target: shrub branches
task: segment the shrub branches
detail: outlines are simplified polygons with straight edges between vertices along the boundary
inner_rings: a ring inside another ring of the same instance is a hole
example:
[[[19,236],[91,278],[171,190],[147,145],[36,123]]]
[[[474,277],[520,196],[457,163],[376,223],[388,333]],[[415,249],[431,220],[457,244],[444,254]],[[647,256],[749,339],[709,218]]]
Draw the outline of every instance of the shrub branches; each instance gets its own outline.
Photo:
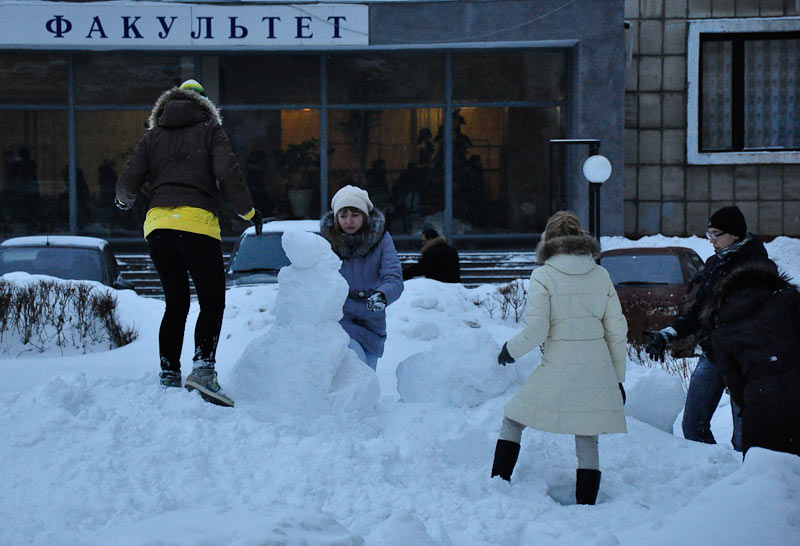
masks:
[[[11,355],[15,353],[21,354],[29,351],[41,353],[57,346],[63,355],[66,349],[75,349],[85,354],[94,346],[108,344],[108,349],[126,345],[138,336],[134,328],[120,324],[115,315],[117,303],[115,295],[109,290],[99,290],[87,283],[71,282],[42,281],[21,285],[0,280],[0,353]]]

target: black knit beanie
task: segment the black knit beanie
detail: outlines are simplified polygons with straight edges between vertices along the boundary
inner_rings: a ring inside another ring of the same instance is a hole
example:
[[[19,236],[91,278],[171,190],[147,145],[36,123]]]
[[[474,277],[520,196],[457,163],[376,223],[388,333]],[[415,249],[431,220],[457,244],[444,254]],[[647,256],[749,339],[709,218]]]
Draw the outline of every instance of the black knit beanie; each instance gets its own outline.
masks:
[[[738,207],[734,206],[728,206],[720,209],[713,214],[710,218],[708,226],[718,229],[724,232],[741,238],[745,236],[747,230],[746,221],[742,213]]]

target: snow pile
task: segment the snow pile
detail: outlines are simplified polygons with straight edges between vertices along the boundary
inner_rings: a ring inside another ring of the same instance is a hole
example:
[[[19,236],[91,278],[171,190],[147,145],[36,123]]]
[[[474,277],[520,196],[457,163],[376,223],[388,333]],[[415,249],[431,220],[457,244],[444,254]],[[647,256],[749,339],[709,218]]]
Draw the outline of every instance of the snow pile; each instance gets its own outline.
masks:
[[[753,448],[745,462],[729,445],[731,410],[725,395],[711,424],[719,445],[692,443],[666,431],[684,402],[679,380],[660,369],[627,362],[628,433],[600,437],[601,482],[597,506],[575,506],[575,447],[573,437],[526,429],[511,483],[489,475],[505,402],[539,362],[539,350],[502,369],[496,362],[497,350],[523,326],[473,303],[496,290],[488,285],[471,289],[418,278],[408,282],[401,298],[387,309],[387,345],[376,374],[345,350],[346,335],[334,327],[344,297],[333,257],[313,239],[290,240],[285,245],[294,265],[286,268],[279,284],[229,289],[217,360],[221,384],[238,402],[234,409],[205,404],[196,393],[158,387],[158,331],[164,302],[119,292],[120,319],[134,323],[141,336],[131,344],[109,352],[63,357],[54,350],[38,359],[0,359],[5,388],[0,395],[0,519],[0,544],[149,546],[285,544],[392,546],[533,544],[566,545],[703,544],[793,546],[800,543],[800,458]],[[766,248],[796,278],[800,273],[800,241],[777,239]],[[183,347],[184,375],[193,349],[191,331],[199,310],[193,300]],[[353,396],[357,389],[374,382],[376,375],[384,395]],[[655,237],[650,243],[664,247],[674,241]]]
[[[458,407],[475,407],[506,392],[521,380],[520,367],[491,365],[501,348],[488,332],[481,330],[465,330],[438,337],[430,350],[412,355],[398,364],[396,372],[398,392],[404,402],[436,402]]]
[[[348,347],[349,337],[339,324],[343,305],[348,293],[348,284],[339,272],[341,262],[331,250],[329,243],[317,235],[302,231],[287,231],[282,236],[282,245],[292,265],[282,268],[278,276],[279,288],[274,310],[275,322],[266,334],[251,341],[233,368],[229,380],[231,396],[237,401],[255,404],[280,412],[298,415],[314,416],[330,413],[353,413],[370,416],[375,413],[380,392],[378,382],[373,372]]]

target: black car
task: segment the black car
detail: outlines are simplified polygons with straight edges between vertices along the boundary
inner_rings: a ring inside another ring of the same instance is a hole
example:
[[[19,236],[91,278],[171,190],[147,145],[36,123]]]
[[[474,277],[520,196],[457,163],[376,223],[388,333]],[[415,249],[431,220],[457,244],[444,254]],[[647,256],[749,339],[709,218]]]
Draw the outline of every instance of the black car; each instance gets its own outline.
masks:
[[[304,220],[302,221],[283,221],[271,222],[263,226],[264,232],[260,235],[256,235],[254,228],[250,227],[243,232],[232,251],[226,271],[226,287],[276,283],[278,274],[281,268],[291,264],[282,247],[281,238],[285,229],[300,230],[314,232],[318,230],[319,221]]]
[[[106,240],[94,237],[55,235],[40,235],[11,238],[0,243],[0,275],[18,271],[34,274],[46,275],[69,280],[85,280],[96,281],[108,286],[119,289],[134,289],[133,283],[123,277],[111,247]]]

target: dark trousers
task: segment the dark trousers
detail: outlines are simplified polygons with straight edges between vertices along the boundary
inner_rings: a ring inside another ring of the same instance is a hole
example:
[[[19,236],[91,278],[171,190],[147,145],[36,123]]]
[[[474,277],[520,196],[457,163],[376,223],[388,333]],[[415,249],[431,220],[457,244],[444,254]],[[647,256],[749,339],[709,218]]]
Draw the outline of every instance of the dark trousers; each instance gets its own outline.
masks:
[[[189,274],[194,284],[200,308],[194,332],[195,352],[193,359],[195,366],[213,366],[222,323],[225,301],[225,288],[224,267],[220,240],[208,236],[174,230],[156,229],[146,237],[150,247],[150,254],[161,281],[166,301],[166,307],[159,331],[159,349],[162,371],[180,371],[180,356],[183,343],[185,325],[190,305]]]
[[[687,395],[682,423],[684,438],[703,443],[715,444],[716,441],[710,427],[712,417],[716,410],[725,389],[724,379],[716,366],[704,355],[699,358],[698,363],[691,377]],[[733,431],[731,442],[736,451],[742,451],[741,439],[742,431],[742,419],[740,415],[740,409],[731,398],[730,402],[733,422]]]

